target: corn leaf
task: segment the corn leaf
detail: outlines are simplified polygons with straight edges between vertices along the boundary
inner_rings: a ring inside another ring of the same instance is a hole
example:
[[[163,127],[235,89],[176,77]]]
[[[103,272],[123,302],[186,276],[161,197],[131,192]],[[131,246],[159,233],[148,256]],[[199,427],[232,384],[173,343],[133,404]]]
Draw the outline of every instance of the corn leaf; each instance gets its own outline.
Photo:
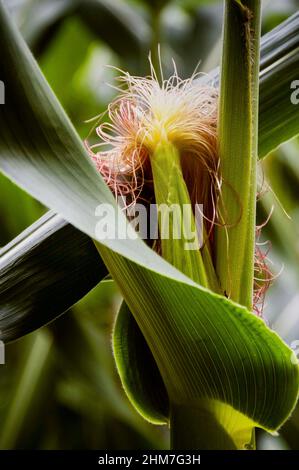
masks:
[[[1,340],[10,341],[42,326],[57,317],[82,297],[108,274],[107,269],[99,257],[92,241],[71,225],[66,223],[63,218],[53,212],[49,212],[0,251],[0,283],[1,299],[0,322]],[[61,249],[65,255],[60,256]]]
[[[292,102],[291,95],[294,90],[294,85],[292,85],[298,78],[299,56],[299,43],[298,46],[276,62],[263,70],[260,76],[260,93],[261,97],[260,102],[259,139],[259,154],[260,158],[265,156],[278,147],[281,143],[286,141],[297,135],[299,131],[298,127],[299,121],[299,105]],[[297,22],[299,23],[299,14]]]
[[[156,363],[150,349],[145,340],[135,319],[124,300],[117,315],[113,333],[113,350],[118,372],[127,395],[133,405],[145,419],[155,424],[165,424],[169,419],[169,398],[162,378]]]

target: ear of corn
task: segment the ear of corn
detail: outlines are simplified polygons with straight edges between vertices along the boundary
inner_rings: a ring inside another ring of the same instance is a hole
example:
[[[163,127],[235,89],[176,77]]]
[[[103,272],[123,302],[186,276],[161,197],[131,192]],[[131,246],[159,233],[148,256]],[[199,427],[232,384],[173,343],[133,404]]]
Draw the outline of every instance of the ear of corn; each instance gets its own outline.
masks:
[[[251,443],[251,428],[256,425],[270,431],[279,428],[293,410],[298,394],[298,366],[291,351],[275,333],[244,307],[196,283],[156,254],[140,240],[118,239],[96,239],[96,245],[104,261],[118,285],[153,355],[166,388],[170,404],[174,446],[213,448],[214,443],[224,448],[243,448]],[[0,107],[0,166],[11,178],[90,237],[95,238],[95,209],[99,203],[112,205],[119,223],[126,227],[126,222],[104,182],[93,166],[80,140],[51,91],[21,37],[5,12],[0,3],[0,38],[4,45],[0,73],[8,84],[7,101],[19,105]],[[208,440],[205,428],[198,432],[198,424],[203,417],[213,432]]]

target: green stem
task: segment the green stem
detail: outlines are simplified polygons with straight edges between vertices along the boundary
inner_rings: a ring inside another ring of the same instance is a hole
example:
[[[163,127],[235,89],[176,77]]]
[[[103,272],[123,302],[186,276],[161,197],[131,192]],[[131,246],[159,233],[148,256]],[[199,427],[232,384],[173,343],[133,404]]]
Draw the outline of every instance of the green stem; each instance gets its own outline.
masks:
[[[234,0],[226,0],[221,80],[221,90],[219,112],[219,153],[223,183],[220,213],[224,226],[216,229],[216,266],[222,290],[231,298],[252,310],[254,269],[256,190],[258,91],[259,43],[260,31],[260,0],[246,0],[242,2]],[[170,421],[171,429],[171,443],[173,449],[232,449],[241,448],[245,439],[232,440],[233,428],[228,434],[229,426],[233,426],[232,415],[224,404],[217,405],[215,409],[203,406],[195,406],[191,404],[186,406],[176,406],[172,408]],[[254,428],[240,417],[240,423],[244,422],[244,428],[234,433],[241,436],[244,429],[246,436],[251,435],[251,446],[254,447]]]
[[[202,399],[186,405],[172,405],[170,414],[171,434],[171,447],[174,449],[227,450],[255,450],[255,438],[254,425],[252,421],[225,403],[215,400],[208,400]]]
[[[231,298],[252,310],[254,267],[256,187],[257,142],[258,122],[258,80],[259,58],[260,18],[260,0],[226,0],[221,78],[221,85],[219,115],[219,151],[222,179],[223,179],[220,212],[223,226],[216,229],[216,267],[222,290]]]

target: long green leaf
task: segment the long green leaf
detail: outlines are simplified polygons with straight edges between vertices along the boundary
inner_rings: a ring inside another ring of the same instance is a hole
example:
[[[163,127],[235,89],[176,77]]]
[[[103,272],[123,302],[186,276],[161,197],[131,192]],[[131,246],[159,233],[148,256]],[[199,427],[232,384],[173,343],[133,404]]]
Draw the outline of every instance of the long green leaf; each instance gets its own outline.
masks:
[[[299,43],[297,48],[292,50],[285,56],[273,64],[264,69],[260,76],[260,92],[261,98],[260,102],[259,141],[259,154],[261,158],[278,147],[281,143],[290,139],[299,133],[298,124],[299,126],[299,105],[291,102],[291,95],[294,90],[291,86],[293,81],[298,80],[299,56]]]
[[[0,332],[1,340],[10,341],[34,330],[49,322],[65,311],[82,297],[107,275],[107,270],[100,258],[91,240],[71,225],[66,223],[63,218],[50,211],[0,251],[0,289],[1,293]]]
[[[293,408],[298,392],[298,366],[291,361],[292,351],[258,318],[249,313],[246,309],[194,283],[153,252],[139,239],[117,239],[110,240],[98,240],[98,247],[106,264],[121,290],[144,335],[157,363],[173,407],[191,405],[196,409],[203,406],[216,418],[219,403],[227,403],[226,430],[234,446],[241,447],[248,441],[240,439],[238,423],[230,419],[232,407],[249,418],[251,422],[270,430],[278,428]],[[7,174],[44,203],[60,213],[67,220],[91,237],[96,238],[95,227],[96,222],[95,209],[99,203],[108,203],[115,208],[118,223],[124,228],[127,224],[123,214],[117,210],[114,199],[90,161],[83,146],[66,116],[53,95],[26,46],[0,4],[0,37],[3,44],[1,70],[6,86],[6,105],[0,108],[0,165]],[[130,234],[134,235],[133,229],[128,229]]]
[[[291,16],[276,27],[264,35],[261,40],[261,51],[260,66],[262,70],[272,65],[296,49],[299,45],[298,29],[299,27],[299,12],[297,12]]]

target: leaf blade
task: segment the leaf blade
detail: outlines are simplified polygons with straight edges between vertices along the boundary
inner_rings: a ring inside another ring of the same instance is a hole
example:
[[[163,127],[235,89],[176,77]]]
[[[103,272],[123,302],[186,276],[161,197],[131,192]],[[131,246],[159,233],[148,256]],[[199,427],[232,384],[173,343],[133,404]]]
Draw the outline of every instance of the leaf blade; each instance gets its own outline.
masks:
[[[0,325],[1,339],[6,342],[11,341],[40,327],[55,319],[82,297],[108,274],[106,267],[101,261],[91,240],[73,227],[65,222],[63,218],[49,211],[45,216],[40,219],[0,251],[0,282],[1,300]],[[71,245],[68,240],[72,240]]]

